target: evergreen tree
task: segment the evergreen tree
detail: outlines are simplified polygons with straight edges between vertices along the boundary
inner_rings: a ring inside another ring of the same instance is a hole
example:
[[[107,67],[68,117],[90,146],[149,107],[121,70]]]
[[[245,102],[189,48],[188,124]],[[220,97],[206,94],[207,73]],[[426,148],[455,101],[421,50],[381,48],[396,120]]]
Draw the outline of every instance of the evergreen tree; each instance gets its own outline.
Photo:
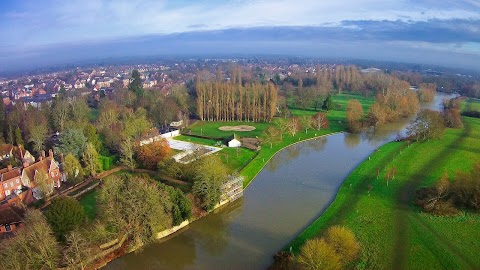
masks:
[[[328,111],[333,108],[333,103],[331,95],[329,94],[325,100],[323,104],[322,109]]]
[[[144,91],[142,83],[140,76],[140,74],[138,70],[133,70],[132,73],[131,81],[128,87],[129,90],[133,92],[134,92],[138,99],[144,96]]]
[[[21,131],[19,127],[18,126],[15,130],[15,135],[14,133],[15,139],[15,143],[17,146],[20,145],[24,145],[24,143],[22,137]]]

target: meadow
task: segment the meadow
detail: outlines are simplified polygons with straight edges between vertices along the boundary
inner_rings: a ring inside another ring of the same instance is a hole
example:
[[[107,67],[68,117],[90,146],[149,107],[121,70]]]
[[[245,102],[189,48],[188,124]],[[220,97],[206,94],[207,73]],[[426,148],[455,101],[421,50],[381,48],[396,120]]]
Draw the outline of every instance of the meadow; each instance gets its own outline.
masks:
[[[335,199],[326,211],[297,237],[286,249],[291,246],[296,254],[306,240],[321,235],[329,226],[338,224],[346,226],[354,231],[362,245],[362,254],[357,266],[362,268],[385,269],[480,269],[480,259],[478,253],[480,249],[480,217],[478,213],[463,211],[460,215],[452,217],[436,217],[423,212],[413,203],[415,190],[424,186],[432,186],[446,171],[452,179],[455,171],[469,171],[480,159],[480,119],[463,117],[464,129],[447,129],[442,139],[410,144],[406,142],[391,142],[381,147],[350,174],[341,186]],[[396,176],[386,184],[386,170],[396,168]],[[379,178],[376,171],[380,171]]]

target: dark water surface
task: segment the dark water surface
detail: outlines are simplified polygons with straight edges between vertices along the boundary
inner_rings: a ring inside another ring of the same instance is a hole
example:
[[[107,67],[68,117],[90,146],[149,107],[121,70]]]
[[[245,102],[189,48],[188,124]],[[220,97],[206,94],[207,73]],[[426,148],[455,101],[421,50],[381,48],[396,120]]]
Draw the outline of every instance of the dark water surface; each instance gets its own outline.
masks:
[[[376,149],[385,143],[394,139],[400,132],[404,132],[408,119],[399,123],[388,125],[376,130],[359,135],[343,133],[320,138],[291,146],[278,153],[266,166],[246,190],[244,197],[193,223],[181,231],[159,242],[147,246],[139,252],[128,254],[109,263],[104,269],[266,269],[273,261],[273,255],[287,244],[326,209],[335,196],[339,187],[350,172]],[[427,107],[438,109],[443,99],[451,96],[438,93],[433,104]]]

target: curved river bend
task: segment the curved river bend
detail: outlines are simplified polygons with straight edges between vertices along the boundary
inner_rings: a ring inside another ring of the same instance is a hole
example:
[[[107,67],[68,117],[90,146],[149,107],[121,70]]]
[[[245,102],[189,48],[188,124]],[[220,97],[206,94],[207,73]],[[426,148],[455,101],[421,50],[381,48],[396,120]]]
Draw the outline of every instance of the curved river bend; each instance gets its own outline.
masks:
[[[351,171],[381,145],[394,139],[399,133],[404,131],[408,121],[387,125],[374,131],[359,135],[343,133],[328,136],[290,146],[277,154],[258,175],[245,192],[244,197],[193,223],[181,231],[161,241],[147,246],[139,252],[128,254],[109,263],[104,269],[266,269],[273,261],[273,255],[292,240],[324,211],[334,198],[339,187]],[[443,99],[453,97],[439,93],[432,104],[427,107],[438,109]]]

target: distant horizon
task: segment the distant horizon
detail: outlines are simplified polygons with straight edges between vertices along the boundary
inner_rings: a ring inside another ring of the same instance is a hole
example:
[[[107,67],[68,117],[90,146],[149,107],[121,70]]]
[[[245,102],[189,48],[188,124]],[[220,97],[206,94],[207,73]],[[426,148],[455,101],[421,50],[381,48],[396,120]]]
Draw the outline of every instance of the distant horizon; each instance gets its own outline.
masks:
[[[247,55],[235,54],[193,54],[189,55],[186,54],[182,55],[160,55],[138,56],[126,56],[112,57],[101,59],[86,59],[78,61],[27,68],[16,70],[0,71],[0,78],[11,78],[19,76],[34,76],[39,74],[61,72],[79,68],[82,69],[99,67],[118,66],[153,65],[161,64],[170,61],[177,61],[204,60],[208,59],[214,61],[235,60],[233,59],[253,60],[255,59],[273,62],[277,60],[288,60],[292,62],[309,60],[323,64],[352,64],[364,68],[378,68],[387,70],[412,71],[418,72],[425,71],[432,71],[453,74],[462,74],[480,78],[480,70],[475,70],[458,67],[453,67],[431,64],[425,64],[410,62],[365,59],[348,57],[325,57],[294,55],[278,54],[251,54]]]
[[[93,2],[76,0],[66,2],[26,0],[22,2],[6,0],[0,2],[0,34],[3,38],[0,42],[0,72],[17,71],[105,58],[159,56],[244,54],[249,55],[267,54],[313,57],[352,58],[434,65],[480,71],[480,2],[469,0],[454,1],[370,0],[340,0],[333,2],[306,0],[291,1],[281,0],[266,0],[260,1],[244,0],[208,1],[159,1],[147,0],[114,2],[103,0]]]

